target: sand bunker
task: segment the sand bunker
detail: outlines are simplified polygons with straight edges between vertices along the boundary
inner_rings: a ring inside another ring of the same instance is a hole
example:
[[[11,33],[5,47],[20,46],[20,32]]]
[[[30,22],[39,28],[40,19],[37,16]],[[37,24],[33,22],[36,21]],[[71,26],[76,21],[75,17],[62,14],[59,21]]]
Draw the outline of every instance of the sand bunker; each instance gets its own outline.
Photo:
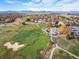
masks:
[[[11,49],[12,48],[12,44],[9,42],[8,42],[3,45],[6,47],[8,48],[6,49]]]
[[[14,45],[13,43],[12,49],[13,47],[12,51],[17,51],[21,48],[25,46],[24,44],[20,44],[19,46],[19,43],[15,43]]]
[[[12,42],[8,42],[3,45],[8,49],[12,49],[12,51],[15,51],[13,52],[17,51],[25,46],[24,44],[20,44],[17,42],[13,44],[10,43]]]

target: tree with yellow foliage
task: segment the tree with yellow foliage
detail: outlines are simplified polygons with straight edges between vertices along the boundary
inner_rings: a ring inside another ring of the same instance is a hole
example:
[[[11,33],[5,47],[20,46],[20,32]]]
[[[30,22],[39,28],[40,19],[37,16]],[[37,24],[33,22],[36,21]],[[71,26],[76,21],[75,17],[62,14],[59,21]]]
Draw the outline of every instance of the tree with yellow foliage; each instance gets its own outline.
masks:
[[[47,25],[47,27],[52,27],[52,22],[49,21]]]
[[[59,32],[62,34],[67,34],[68,32],[68,27],[64,26],[66,25],[61,25],[59,28]]]

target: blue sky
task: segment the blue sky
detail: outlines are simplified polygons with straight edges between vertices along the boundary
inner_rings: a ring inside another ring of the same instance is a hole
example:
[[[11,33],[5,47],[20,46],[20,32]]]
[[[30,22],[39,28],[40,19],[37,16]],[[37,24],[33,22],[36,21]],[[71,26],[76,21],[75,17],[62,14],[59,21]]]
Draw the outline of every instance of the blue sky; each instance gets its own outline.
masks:
[[[25,10],[28,11],[26,10],[39,11],[79,11],[79,0],[0,0],[0,11],[18,11]]]

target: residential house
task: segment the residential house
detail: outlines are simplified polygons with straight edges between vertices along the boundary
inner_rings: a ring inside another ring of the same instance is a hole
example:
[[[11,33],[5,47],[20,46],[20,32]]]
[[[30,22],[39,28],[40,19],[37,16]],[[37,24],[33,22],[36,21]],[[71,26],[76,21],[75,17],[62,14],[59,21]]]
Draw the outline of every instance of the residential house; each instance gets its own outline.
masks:
[[[79,36],[79,26],[72,26],[71,32],[75,33],[73,34]]]

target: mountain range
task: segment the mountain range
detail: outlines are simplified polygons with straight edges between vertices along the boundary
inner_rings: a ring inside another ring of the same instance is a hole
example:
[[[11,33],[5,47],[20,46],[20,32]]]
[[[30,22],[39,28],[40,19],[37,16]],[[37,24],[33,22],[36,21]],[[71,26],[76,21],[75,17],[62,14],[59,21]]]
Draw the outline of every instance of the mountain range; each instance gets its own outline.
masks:
[[[37,13],[42,14],[74,14],[79,15],[79,11],[0,11],[0,14],[6,14],[13,13],[17,13],[30,14],[39,14]]]

